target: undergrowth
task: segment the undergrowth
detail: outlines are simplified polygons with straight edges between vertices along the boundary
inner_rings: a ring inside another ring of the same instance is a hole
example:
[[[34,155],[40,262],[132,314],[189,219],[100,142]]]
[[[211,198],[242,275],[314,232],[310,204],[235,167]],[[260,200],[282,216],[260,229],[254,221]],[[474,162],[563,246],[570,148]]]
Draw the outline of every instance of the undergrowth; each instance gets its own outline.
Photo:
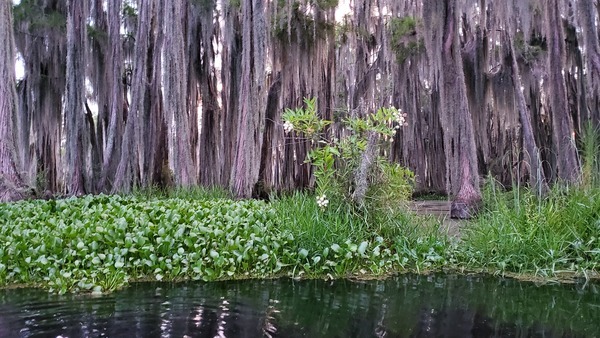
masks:
[[[554,276],[564,272],[585,274],[591,271],[597,271],[600,264],[600,189],[596,188],[583,189],[576,187],[554,186],[546,196],[540,197],[528,189],[514,189],[505,192],[498,184],[491,182],[484,191],[485,211],[465,230],[461,252],[463,264],[469,267],[483,268],[496,272],[530,273],[542,276]]]

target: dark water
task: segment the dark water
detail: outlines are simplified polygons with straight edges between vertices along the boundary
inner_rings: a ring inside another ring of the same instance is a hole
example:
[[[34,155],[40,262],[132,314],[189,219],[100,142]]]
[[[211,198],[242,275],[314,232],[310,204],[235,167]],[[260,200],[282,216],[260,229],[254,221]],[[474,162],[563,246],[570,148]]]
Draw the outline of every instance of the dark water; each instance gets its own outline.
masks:
[[[600,285],[538,285],[511,280],[485,277],[429,276],[404,275],[382,281],[308,281],[276,280],[170,284],[166,283],[141,283],[107,296],[99,297],[75,295],[62,296],[50,295],[38,290],[0,290],[0,337],[259,337],[263,336],[282,337],[600,337]]]

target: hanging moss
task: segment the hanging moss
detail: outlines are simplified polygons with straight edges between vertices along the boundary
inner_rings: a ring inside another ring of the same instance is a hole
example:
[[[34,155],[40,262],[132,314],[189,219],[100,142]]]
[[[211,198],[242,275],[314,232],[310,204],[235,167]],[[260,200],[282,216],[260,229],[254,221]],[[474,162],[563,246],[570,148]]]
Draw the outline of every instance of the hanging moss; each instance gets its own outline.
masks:
[[[89,25],[88,23],[87,28],[88,37],[101,43],[107,43],[108,41],[108,34],[106,31],[99,29],[94,25]]]
[[[533,34],[532,35],[529,41],[526,41],[522,32],[517,32],[515,36],[515,48],[519,58],[523,60],[526,64],[530,64],[535,61],[539,59],[543,52],[547,50],[546,38]]]
[[[335,33],[336,29],[336,23],[321,18],[317,15],[306,14],[302,9],[302,4],[299,2],[294,2],[290,17],[288,21],[287,11],[282,11],[274,18],[273,29],[273,35],[283,41],[287,41],[299,39],[307,42],[311,42],[317,39],[322,38],[329,33]],[[337,2],[337,0],[322,0],[325,2]],[[280,0],[278,5],[284,5]],[[286,24],[289,20],[290,25]]]
[[[317,6],[323,10],[326,10],[336,8],[339,2],[339,0],[316,0],[315,2]]]
[[[17,25],[25,21],[30,23],[29,27],[30,33],[38,29],[42,30],[47,29],[57,29],[64,30],[66,27],[66,19],[65,15],[57,11],[45,9],[31,0],[23,0],[17,5],[13,6],[13,15],[15,24]]]
[[[407,58],[420,54],[424,49],[424,44],[423,39],[418,37],[417,30],[418,21],[414,17],[408,16],[403,17],[396,17],[391,19],[388,24],[388,28],[391,39],[391,46],[396,55],[397,61],[400,64],[404,62]]]

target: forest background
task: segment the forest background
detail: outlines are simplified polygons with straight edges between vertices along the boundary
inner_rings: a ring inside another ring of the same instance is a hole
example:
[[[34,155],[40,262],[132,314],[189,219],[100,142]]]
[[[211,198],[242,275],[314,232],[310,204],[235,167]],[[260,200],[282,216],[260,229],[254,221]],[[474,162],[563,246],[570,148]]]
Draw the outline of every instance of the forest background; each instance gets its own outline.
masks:
[[[416,193],[435,192],[478,201],[480,176],[490,174],[505,185],[526,183],[542,193],[552,181],[576,182],[586,176],[576,147],[586,126],[600,125],[600,44],[598,40],[599,5],[594,0],[459,0],[455,1],[337,0],[169,0],[22,0],[17,4],[4,0],[0,8],[0,72],[0,200],[16,200],[28,195],[119,193],[150,187],[222,187],[240,197],[263,196],[268,193],[314,186],[311,166],[303,162],[313,145],[299,134],[285,134],[281,117],[284,109],[302,106],[303,98],[316,97],[319,116],[335,122],[327,129],[328,138],[344,138],[341,119],[373,113],[380,107],[395,106],[407,113],[407,126],[400,129],[382,155],[411,169],[416,174]],[[22,78],[16,79],[14,71],[17,58],[23,66]]]

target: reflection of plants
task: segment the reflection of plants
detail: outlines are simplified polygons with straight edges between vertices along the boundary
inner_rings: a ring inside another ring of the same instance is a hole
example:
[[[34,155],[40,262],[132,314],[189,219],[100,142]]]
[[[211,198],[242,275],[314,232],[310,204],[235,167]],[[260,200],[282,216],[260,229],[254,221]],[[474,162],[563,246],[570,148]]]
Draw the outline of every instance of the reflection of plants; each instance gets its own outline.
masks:
[[[330,141],[325,134],[326,128],[331,125],[332,121],[321,119],[317,114],[316,99],[304,99],[306,108],[286,109],[282,117],[284,121],[284,130],[288,133],[295,131],[297,135],[309,139],[314,147],[308,154],[306,161],[313,166],[316,183],[317,196],[341,196],[347,201],[351,201],[354,188],[354,182],[363,154],[367,149],[369,135],[375,135],[386,143],[392,141],[397,129],[406,124],[406,115],[395,108],[381,108],[376,112],[365,117],[353,117],[341,119],[342,124],[348,133],[341,139],[334,138]],[[388,202],[403,201],[407,200],[412,192],[412,184],[414,176],[409,170],[397,164],[390,164],[383,156],[376,156],[368,178],[370,185],[370,189],[367,194],[367,198],[375,202],[372,206],[385,206]]]

